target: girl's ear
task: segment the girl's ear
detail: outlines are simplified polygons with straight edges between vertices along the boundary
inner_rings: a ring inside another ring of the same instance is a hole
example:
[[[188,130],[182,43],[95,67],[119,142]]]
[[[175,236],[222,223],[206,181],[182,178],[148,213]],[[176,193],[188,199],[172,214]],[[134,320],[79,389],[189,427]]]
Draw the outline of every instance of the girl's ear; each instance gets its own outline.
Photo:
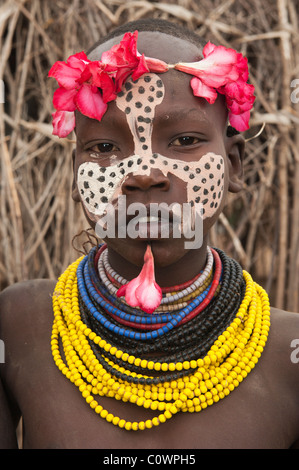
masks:
[[[229,169],[229,191],[235,193],[239,192],[243,187],[243,161],[245,149],[245,140],[241,134],[237,134],[227,138],[227,154]]]
[[[75,166],[76,149],[75,151],[75,148],[72,152],[73,171],[73,175],[72,192],[72,198],[75,202],[79,202],[81,201],[80,196],[78,191],[77,182],[77,174]]]

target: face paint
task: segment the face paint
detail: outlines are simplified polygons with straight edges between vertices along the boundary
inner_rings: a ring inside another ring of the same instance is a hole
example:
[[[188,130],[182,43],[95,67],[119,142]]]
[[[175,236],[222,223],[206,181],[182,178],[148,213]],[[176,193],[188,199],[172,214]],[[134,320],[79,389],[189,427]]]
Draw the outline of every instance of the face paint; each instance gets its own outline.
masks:
[[[116,102],[118,108],[124,112],[134,140],[134,155],[115,163],[116,157],[111,157],[109,166],[103,167],[94,162],[88,162],[81,164],[78,170],[78,188],[83,202],[88,212],[98,217],[104,215],[107,204],[117,205],[117,199],[122,193],[122,185],[129,174],[138,175],[149,175],[152,169],[158,169],[166,176],[170,173],[179,178],[186,183],[187,191],[187,202],[192,204],[197,203],[202,204],[202,213],[203,219],[210,217],[215,213],[222,200],[224,188],[224,158],[211,152],[202,156],[199,161],[188,162],[170,158],[152,152],[152,126],[156,106],[162,102],[164,95],[164,86],[160,77],[154,74],[149,74],[143,76],[135,82],[128,80],[125,84],[123,92],[118,95]]]
[[[211,217],[219,206],[223,195],[224,167],[223,157],[213,153],[209,153],[201,157],[200,161],[192,162],[188,162],[166,158],[158,154],[152,154],[150,158],[135,156],[129,157],[113,166],[105,167],[100,167],[97,163],[91,162],[87,162],[81,165],[79,169],[78,182],[79,190],[83,201],[87,210],[93,214],[98,215],[102,215],[105,209],[104,205],[109,203],[114,204],[121,193],[119,189],[125,178],[128,174],[141,175],[149,175],[152,168],[157,168],[165,175],[171,173],[187,183],[187,202],[201,203],[204,209],[203,218]]]

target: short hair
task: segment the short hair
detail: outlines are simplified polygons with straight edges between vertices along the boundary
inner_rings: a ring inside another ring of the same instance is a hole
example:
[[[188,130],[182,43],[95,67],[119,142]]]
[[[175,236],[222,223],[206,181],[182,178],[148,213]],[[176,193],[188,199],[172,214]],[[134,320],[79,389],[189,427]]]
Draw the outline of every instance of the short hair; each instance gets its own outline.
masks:
[[[100,45],[117,36],[123,35],[127,32],[133,32],[137,30],[141,32],[159,32],[183,39],[191,43],[200,48],[204,46],[207,41],[193,31],[187,28],[166,20],[154,18],[146,18],[129,22],[119,26],[114,29],[106,35],[101,38],[92,46],[88,49],[87,55]]]

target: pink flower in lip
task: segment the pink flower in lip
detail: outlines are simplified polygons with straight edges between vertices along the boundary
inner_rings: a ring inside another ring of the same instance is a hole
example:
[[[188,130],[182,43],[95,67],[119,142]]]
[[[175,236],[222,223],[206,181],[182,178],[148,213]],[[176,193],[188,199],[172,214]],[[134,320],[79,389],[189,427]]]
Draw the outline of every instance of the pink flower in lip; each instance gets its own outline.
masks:
[[[133,307],[140,307],[145,313],[153,313],[156,308],[160,305],[162,297],[162,293],[161,289],[155,280],[154,269],[154,261],[150,245],[148,245],[144,257],[144,264],[139,275],[128,283],[120,288],[117,293],[117,297],[125,296],[125,299],[128,304]]]

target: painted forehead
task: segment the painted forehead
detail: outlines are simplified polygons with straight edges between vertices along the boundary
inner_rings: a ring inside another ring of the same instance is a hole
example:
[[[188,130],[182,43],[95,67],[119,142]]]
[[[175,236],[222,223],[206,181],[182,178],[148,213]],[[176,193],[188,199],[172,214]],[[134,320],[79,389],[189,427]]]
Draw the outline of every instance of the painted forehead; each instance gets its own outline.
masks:
[[[204,217],[210,217],[219,206],[222,198],[224,186],[224,158],[211,152],[202,156],[199,161],[187,162],[166,157],[152,151],[152,126],[156,108],[163,100],[165,91],[162,79],[157,74],[146,74],[134,82],[131,78],[127,81],[122,91],[117,98],[116,105],[125,115],[134,140],[134,154],[116,163],[116,157],[112,155],[109,166],[101,166],[94,162],[83,163],[78,170],[78,185],[82,200],[89,212],[100,216],[105,212],[105,204],[117,205],[117,196],[122,195],[122,185],[129,175],[149,175],[152,168],[157,168],[166,176],[171,173],[186,183],[187,193],[187,200],[190,204],[201,203],[204,207]]]

